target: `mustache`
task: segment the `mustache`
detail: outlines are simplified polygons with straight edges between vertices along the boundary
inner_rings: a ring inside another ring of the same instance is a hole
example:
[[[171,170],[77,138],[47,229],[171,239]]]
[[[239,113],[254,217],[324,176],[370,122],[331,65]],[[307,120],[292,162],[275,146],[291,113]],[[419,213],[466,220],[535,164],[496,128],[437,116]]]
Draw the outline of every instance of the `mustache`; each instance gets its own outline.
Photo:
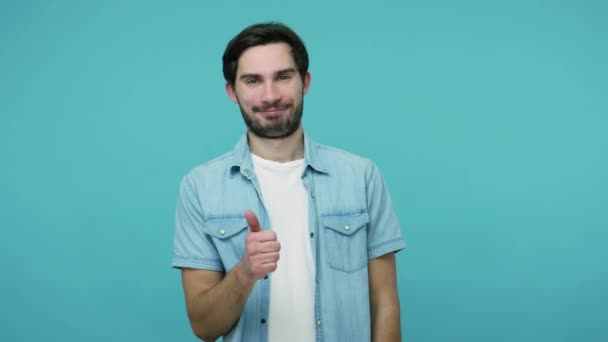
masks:
[[[255,112],[273,110],[284,110],[289,108],[293,105],[291,103],[287,103],[275,102],[275,103],[263,105],[261,106],[253,106],[252,109]]]

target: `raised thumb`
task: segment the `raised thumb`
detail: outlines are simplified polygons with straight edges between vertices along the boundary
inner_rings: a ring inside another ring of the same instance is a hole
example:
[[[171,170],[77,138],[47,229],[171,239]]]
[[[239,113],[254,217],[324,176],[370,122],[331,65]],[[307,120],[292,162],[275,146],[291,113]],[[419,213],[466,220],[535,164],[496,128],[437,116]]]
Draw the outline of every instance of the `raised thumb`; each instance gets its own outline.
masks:
[[[253,211],[249,210],[246,210],[244,214],[247,222],[249,226],[251,232],[257,232],[261,231],[261,229],[259,221]]]

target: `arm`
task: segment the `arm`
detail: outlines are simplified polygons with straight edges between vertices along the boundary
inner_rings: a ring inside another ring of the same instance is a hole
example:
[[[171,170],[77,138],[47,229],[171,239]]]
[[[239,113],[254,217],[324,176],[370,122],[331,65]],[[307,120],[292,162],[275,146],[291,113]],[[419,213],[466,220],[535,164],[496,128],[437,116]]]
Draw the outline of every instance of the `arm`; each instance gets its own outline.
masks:
[[[195,335],[205,341],[213,341],[228,332],[238,320],[249,295],[253,288],[254,282],[247,281],[239,276],[238,265],[224,277],[222,272],[182,268],[182,279],[186,300],[187,311],[191,326]]]
[[[206,341],[213,341],[228,332],[238,320],[256,281],[276,269],[279,256],[280,245],[273,231],[261,231],[258,221],[252,211],[246,211],[245,216],[251,229],[246,240],[245,252],[240,262],[224,277],[222,272],[186,268],[182,269],[182,281],[185,293],[187,310],[193,332],[198,337]]]
[[[396,277],[396,265],[394,253],[389,253],[369,261],[368,265],[370,296],[372,341],[401,341],[400,320],[400,308],[397,290]]]

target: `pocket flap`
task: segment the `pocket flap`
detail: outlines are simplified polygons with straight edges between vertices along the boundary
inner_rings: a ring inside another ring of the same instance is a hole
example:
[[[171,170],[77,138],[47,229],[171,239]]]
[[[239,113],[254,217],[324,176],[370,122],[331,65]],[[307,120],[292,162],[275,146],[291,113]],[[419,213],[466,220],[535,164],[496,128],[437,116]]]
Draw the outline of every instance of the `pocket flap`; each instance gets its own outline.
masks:
[[[215,218],[205,221],[205,232],[210,235],[217,238],[222,239],[228,238],[248,228],[247,220],[243,217],[225,217],[223,218]]]
[[[345,235],[352,235],[361,228],[365,226],[369,221],[369,217],[367,211],[361,211],[359,212],[343,213],[333,214],[329,214],[322,217],[322,221],[325,228],[328,228]]]

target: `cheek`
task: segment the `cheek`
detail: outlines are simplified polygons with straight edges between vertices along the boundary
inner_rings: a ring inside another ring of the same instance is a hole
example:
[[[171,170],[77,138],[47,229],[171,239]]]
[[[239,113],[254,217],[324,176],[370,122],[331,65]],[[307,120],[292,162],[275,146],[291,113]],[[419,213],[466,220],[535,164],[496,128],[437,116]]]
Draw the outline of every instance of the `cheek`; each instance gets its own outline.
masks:
[[[289,93],[292,99],[296,100],[301,98],[303,94],[303,87],[299,84],[297,84],[290,88]]]
[[[250,105],[255,105],[256,101],[258,97],[255,91],[253,91],[249,89],[250,90],[244,91],[239,91],[237,94],[238,99],[241,105],[249,106]]]
[[[301,103],[303,99],[303,95],[301,87],[300,89],[294,90],[291,95],[291,101],[295,103]]]

